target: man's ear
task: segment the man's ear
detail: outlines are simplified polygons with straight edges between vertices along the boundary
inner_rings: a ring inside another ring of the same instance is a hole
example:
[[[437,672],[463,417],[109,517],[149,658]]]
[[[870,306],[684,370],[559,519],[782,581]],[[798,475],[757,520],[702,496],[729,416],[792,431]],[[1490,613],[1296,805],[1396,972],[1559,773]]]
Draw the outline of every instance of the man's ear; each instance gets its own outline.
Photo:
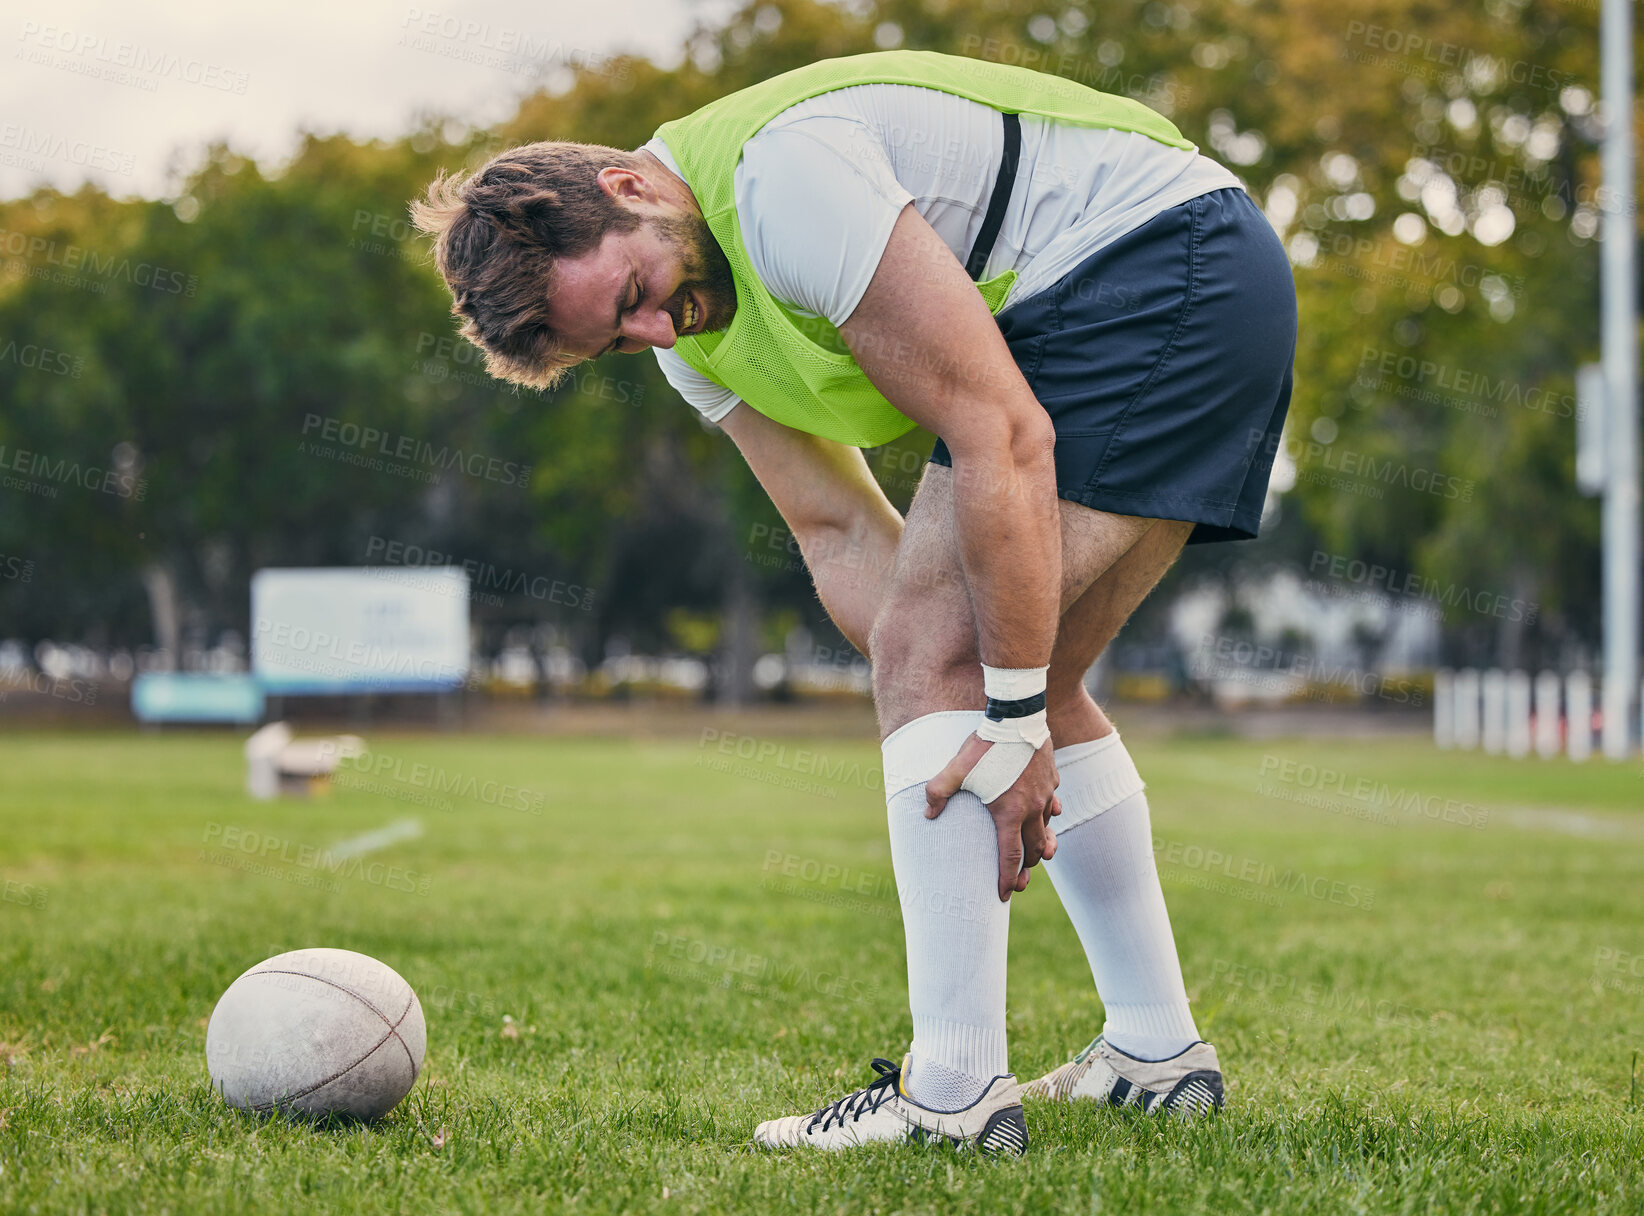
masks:
[[[624,202],[655,202],[659,196],[656,186],[642,174],[635,170],[612,166],[601,169],[596,178],[597,183],[611,198]]]

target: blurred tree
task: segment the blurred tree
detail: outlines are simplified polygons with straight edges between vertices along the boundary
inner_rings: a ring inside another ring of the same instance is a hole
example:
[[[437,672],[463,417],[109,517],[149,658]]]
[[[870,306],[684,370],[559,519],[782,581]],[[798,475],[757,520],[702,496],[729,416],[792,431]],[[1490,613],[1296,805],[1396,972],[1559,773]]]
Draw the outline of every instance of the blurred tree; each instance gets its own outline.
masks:
[[[890,0],[841,8],[800,0],[750,0],[718,28],[699,27],[678,70],[584,76],[568,98],[534,98],[504,136],[541,132],[637,147],[658,123],[718,95],[816,58],[903,45],[1022,64],[1144,100],[1243,177],[1285,241],[1297,270],[1301,323],[1296,392],[1279,477],[1301,510],[1285,543],[1304,560],[1318,547],[1427,580],[1444,604],[1457,657],[1492,651],[1518,661],[1567,660],[1595,636],[1597,506],[1573,495],[1573,366],[1595,351],[1596,9],[1523,0],[1438,9],[1422,0],[1385,0],[1348,9],[1316,0],[1040,5],[1034,0]],[[1174,578],[1225,577],[1247,560],[1241,545],[1190,550]]]
[[[93,189],[0,202],[0,446],[44,457],[46,472],[0,490],[0,552],[34,560],[33,580],[0,580],[0,633],[133,643],[246,628],[245,580],[260,565],[368,563],[399,541],[472,566],[495,585],[474,607],[488,649],[512,631],[564,640],[595,663],[613,638],[643,650],[677,645],[666,624],[670,608],[721,613],[714,687],[725,698],[745,697],[761,619],[791,612],[830,647],[840,646],[796,561],[769,559],[778,518],[731,445],[678,400],[648,355],[597,360],[551,394],[514,392],[489,379],[448,316],[448,300],[404,214],[436,170],[472,167],[504,146],[549,137],[639,147],[661,123],[725,93],[818,58],[905,45],[1022,64],[1144,100],[1244,178],[1285,242],[1296,269],[1301,313],[1296,395],[1276,485],[1289,488],[1264,546],[1195,546],[1170,578],[1235,580],[1253,554],[1307,562],[1319,549],[1425,577],[1444,594],[1453,654],[1540,662],[1578,659],[1596,637],[1597,505],[1573,495],[1573,366],[1596,353],[1597,8],[1546,0],[1488,0],[1478,8],[1383,0],[1345,8],[1318,0],[1139,1],[1041,6],[1033,0],[862,0],[845,7],[805,0],[750,0],[718,25],[698,25],[675,69],[625,57],[579,68],[567,92],[535,94],[493,132],[432,116],[392,143],[307,136],[292,163],[274,173],[213,147],[174,203],[113,201]],[[894,502],[906,506],[931,437],[920,432],[868,456]],[[518,476],[433,469],[450,452],[476,453]],[[524,590],[514,575],[591,592],[569,605]],[[86,490],[87,468],[114,480]],[[382,455],[405,440],[411,459]]]

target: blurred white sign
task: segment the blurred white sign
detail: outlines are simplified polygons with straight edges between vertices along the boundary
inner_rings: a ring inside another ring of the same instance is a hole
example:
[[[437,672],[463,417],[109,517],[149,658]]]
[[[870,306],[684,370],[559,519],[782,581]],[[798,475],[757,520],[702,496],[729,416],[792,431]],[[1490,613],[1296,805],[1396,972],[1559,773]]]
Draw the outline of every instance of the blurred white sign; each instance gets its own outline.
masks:
[[[340,693],[366,691],[433,691],[461,686],[467,676],[469,649],[469,577],[460,567],[263,569],[252,578],[252,670],[268,693]]]

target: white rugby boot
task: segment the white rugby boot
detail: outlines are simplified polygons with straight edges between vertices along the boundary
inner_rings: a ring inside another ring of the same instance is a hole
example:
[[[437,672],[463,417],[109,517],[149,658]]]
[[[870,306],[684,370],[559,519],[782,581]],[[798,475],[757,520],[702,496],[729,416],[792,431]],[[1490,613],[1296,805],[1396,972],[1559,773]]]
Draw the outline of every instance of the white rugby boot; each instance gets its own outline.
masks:
[[[956,1111],[938,1111],[922,1106],[906,1094],[901,1081],[910,1059],[906,1055],[900,1067],[881,1057],[871,1061],[877,1076],[870,1084],[813,1113],[789,1116],[758,1124],[753,1138],[760,1147],[773,1148],[801,1146],[835,1150],[876,1142],[944,1140],[957,1147],[1021,1155],[1027,1148],[1027,1132],[1020,1099],[1021,1089],[1013,1075],[996,1076],[976,1101]]]
[[[1021,1088],[1022,1097],[1061,1101],[1087,1099],[1115,1106],[1138,1106],[1146,1113],[1166,1111],[1187,1117],[1213,1112],[1223,1106],[1224,1086],[1214,1047],[1200,1040],[1176,1055],[1161,1061],[1144,1061],[1123,1053],[1100,1036],[1070,1061]]]

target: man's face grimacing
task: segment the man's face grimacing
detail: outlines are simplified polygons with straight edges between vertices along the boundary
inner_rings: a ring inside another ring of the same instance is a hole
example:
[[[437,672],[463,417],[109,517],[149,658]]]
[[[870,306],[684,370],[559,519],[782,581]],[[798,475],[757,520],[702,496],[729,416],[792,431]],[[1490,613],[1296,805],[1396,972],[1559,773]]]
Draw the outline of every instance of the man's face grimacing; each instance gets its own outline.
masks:
[[[684,182],[647,154],[657,168],[653,175],[612,167],[600,171],[598,182],[617,202],[642,216],[642,225],[628,232],[608,232],[597,248],[578,258],[559,261],[555,293],[549,303],[550,323],[568,353],[590,360],[608,352],[635,353],[654,345],[671,349],[680,336],[727,328],[736,311],[736,297],[731,268]]]

